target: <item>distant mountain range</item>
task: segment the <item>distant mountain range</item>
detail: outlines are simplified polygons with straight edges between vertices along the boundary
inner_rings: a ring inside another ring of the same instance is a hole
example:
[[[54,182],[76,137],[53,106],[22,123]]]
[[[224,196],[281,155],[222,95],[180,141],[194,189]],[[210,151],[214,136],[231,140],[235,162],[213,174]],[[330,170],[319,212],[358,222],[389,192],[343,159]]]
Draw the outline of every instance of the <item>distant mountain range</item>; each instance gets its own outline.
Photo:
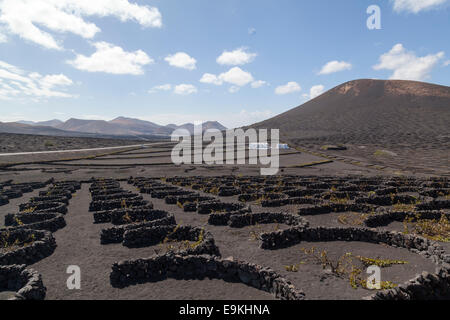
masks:
[[[188,123],[179,126],[172,124],[165,126],[159,125],[155,123],[138,119],[119,117],[110,121],[98,120],[84,120],[72,118],[64,122],[56,119],[42,122],[23,121],[4,123],[0,123],[0,132],[9,133],[17,133],[43,135],[71,136],[124,136],[128,137],[145,136],[170,136],[172,132],[178,129],[187,129],[192,135],[194,131],[194,124]],[[226,130],[228,129],[216,121],[209,121],[202,124],[204,131],[209,129]]]

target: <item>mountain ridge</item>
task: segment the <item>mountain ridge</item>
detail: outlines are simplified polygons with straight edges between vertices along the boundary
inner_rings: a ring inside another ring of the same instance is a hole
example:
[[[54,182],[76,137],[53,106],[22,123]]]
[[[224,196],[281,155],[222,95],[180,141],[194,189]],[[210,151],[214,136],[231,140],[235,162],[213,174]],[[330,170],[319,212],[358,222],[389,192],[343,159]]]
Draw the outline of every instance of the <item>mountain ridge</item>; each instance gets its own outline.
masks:
[[[308,140],[335,143],[352,143],[357,144],[372,143],[406,143],[413,142],[434,143],[438,137],[449,134],[450,108],[450,87],[415,81],[359,79],[344,83],[299,106],[265,121],[249,126],[255,128],[280,129],[280,134],[285,140],[301,144],[303,140]]]
[[[72,132],[79,134],[115,136],[170,136],[176,129],[187,129],[192,135],[194,131],[194,124],[188,123],[179,126],[172,124],[165,126],[148,121],[121,116],[109,121],[103,120],[92,120],[71,118],[64,122],[57,119],[46,121],[41,121],[37,122],[31,121],[22,121],[3,123],[0,122],[0,132],[13,133],[40,134],[41,131],[45,135],[51,134],[62,135],[66,135]],[[203,124],[203,130],[213,129],[217,129],[222,131],[228,129],[216,121],[208,121]]]

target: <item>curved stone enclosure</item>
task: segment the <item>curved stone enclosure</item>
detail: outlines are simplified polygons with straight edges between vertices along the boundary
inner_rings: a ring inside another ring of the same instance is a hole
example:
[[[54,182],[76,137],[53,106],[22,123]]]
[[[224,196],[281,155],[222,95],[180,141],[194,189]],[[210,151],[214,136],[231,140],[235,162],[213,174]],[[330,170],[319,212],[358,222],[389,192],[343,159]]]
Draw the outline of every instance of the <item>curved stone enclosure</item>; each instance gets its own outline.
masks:
[[[371,300],[450,300],[450,275],[449,268],[438,268],[436,272],[432,274],[433,273],[424,272],[413,279],[393,289],[381,291],[367,298]]]
[[[219,248],[215,244],[214,238],[211,233],[207,232],[200,228],[189,226],[181,226],[171,225],[169,226],[164,226],[146,227],[125,231],[124,236],[123,245],[130,248],[134,248],[152,246],[162,243],[163,241],[174,242],[189,241],[194,243],[189,245],[187,249],[176,253],[179,255],[199,255],[206,254],[220,256]]]
[[[144,206],[135,207],[131,208],[115,209],[111,210],[99,211],[93,213],[94,219],[94,223],[98,224],[105,223],[112,223],[116,225],[120,225],[132,223],[137,222],[149,221],[165,217],[167,213],[163,211],[153,210],[153,204],[149,203]]]
[[[207,255],[185,256],[168,254],[146,259],[141,259],[129,261],[123,261],[113,264],[110,276],[110,282],[113,287],[120,288],[143,283],[162,281],[168,278],[173,278],[179,280],[185,280],[196,279],[201,280],[205,278],[218,279],[231,282],[241,282],[249,286],[271,293],[277,298],[284,300],[304,300],[304,293],[296,289],[293,285],[270,268],[266,268],[253,264],[239,261],[229,260],[224,260],[218,257]]]
[[[414,253],[419,254],[435,263],[437,268],[434,274],[425,273],[410,281],[393,289],[378,292],[367,299],[380,300],[406,300],[429,299],[450,299],[450,255],[446,254],[444,249],[437,243],[421,237],[390,231],[380,231],[375,229],[357,228],[334,228],[319,227],[315,228],[294,228],[287,230],[263,234],[260,236],[262,241],[261,246],[264,249],[268,249],[272,250],[292,246],[300,243],[304,241],[313,242],[340,241],[359,241],[373,243],[383,243],[393,247],[405,248]]]
[[[26,269],[26,265],[17,265],[1,266],[0,264],[0,290],[15,291],[15,296],[10,300],[43,300],[46,295],[46,288],[43,283],[41,275],[32,269]]]
[[[368,216],[364,221],[365,225],[370,228],[374,228],[384,226],[386,226],[395,221],[402,222],[409,217],[412,221],[416,221],[417,217],[421,217],[419,218],[429,220],[440,219],[444,215],[448,218],[450,218],[450,214],[441,211],[435,210],[433,211],[419,211],[415,212],[393,211],[388,211],[381,213]]]
[[[317,227],[313,228],[293,228],[281,231],[261,234],[261,247],[264,249],[277,249],[292,246],[300,243],[304,241],[312,242],[327,241],[357,241],[373,243],[383,243],[392,246],[405,248],[416,253],[421,252],[428,257],[435,256],[435,259],[442,260],[442,255],[445,252],[439,244],[422,237],[402,233],[393,231],[382,231],[375,229],[347,227],[349,228],[335,227]]]
[[[46,230],[52,232],[54,232],[65,227],[66,223],[63,215],[59,213],[20,213],[16,214],[7,214],[5,217],[5,226],[16,228],[23,228],[37,230]]]
[[[147,201],[143,200],[142,196],[134,196],[134,197],[123,199],[117,199],[101,201],[93,201],[91,202],[89,207],[89,211],[93,212],[94,211],[100,211],[118,209],[126,207],[132,207],[143,206],[147,205]]]
[[[126,231],[144,227],[151,227],[169,225],[175,225],[176,223],[175,217],[171,214],[168,214],[166,217],[152,221],[146,222],[126,224],[127,225],[116,226],[108,228],[102,230],[100,236],[101,244],[105,244],[120,243],[123,241],[123,236]]]
[[[51,202],[43,201],[41,202],[31,202],[23,204],[22,203],[19,207],[20,211],[23,212],[29,210],[31,214],[32,213],[40,213],[49,212],[66,214],[67,212],[67,206],[65,203],[57,202]]]
[[[44,230],[54,232],[66,226],[64,215],[67,213],[69,201],[72,197],[72,194],[81,188],[81,183],[76,181],[66,181],[60,182],[48,181],[54,184],[45,191],[40,191],[38,196],[31,197],[29,202],[25,203],[19,205],[20,213],[10,213],[5,216],[5,225],[13,229],[21,229]]]
[[[96,202],[97,201],[104,201],[120,199],[127,199],[132,198],[136,196],[137,195],[129,191],[125,192],[126,191],[122,192],[121,192],[109,194],[101,194],[93,195],[92,197],[92,201]]]
[[[9,203],[9,200],[7,196],[0,196],[0,206],[1,206],[5,205]]]
[[[267,224],[276,223],[285,224],[290,226],[303,227],[309,227],[309,222],[305,219],[301,217],[287,213],[283,213],[281,212],[277,213],[271,212],[266,213],[250,213],[239,215],[231,215],[229,223],[230,227],[237,228],[242,228],[242,227],[260,224]]]
[[[11,230],[7,228],[8,229],[0,229],[0,238],[3,242],[14,246],[12,251],[8,251],[0,254],[0,265],[5,265],[22,264],[29,265],[41,260],[51,255],[54,251],[56,247],[56,243],[54,238],[50,231],[33,230],[20,228]],[[13,245],[17,242],[17,246]]]
[[[56,202],[63,203],[66,205],[70,204],[69,203],[69,199],[67,196],[61,195],[51,195],[47,196],[40,196],[32,197],[29,202],[33,203],[36,202]]]

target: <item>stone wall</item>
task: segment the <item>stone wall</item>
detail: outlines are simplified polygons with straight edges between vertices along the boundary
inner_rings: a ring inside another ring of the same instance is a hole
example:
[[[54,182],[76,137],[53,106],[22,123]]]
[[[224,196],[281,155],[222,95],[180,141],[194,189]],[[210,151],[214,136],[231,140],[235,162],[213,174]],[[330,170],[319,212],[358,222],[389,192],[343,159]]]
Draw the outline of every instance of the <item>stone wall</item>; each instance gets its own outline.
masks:
[[[309,226],[309,222],[305,219],[301,217],[287,213],[279,212],[280,213],[268,212],[266,213],[250,213],[238,215],[231,215],[229,219],[229,226],[235,228],[240,228],[253,225],[260,224],[266,224],[277,223],[284,224],[292,226],[305,227]]]
[[[16,293],[12,300],[44,300],[46,293],[46,288],[43,283],[41,275],[32,269],[25,269],[25,265],[10,265],[8,266],[0,266],[0,289],[11,291],[15,291]]]
[[[123,192],[114,193],[110,194],[106,194],[94,195],[92,197],[92,201],[103,201],[121,199],[126,199],[136,197],[136,194],[128,191],[127,192],[123,191]]]
[[[226,203],[215,200],[211,201],[200,202],[197,207],[197,212],[200,214],[209,214],[213,212],[231,212],[241,210],[245,207],[245,205],[240,203]]]
[[[303,204],[319,204],[320,200],[312,198],[300,197],[291,197],[289,198],[280,199],[266,200],[262,201],[261,204],[262,207],[280,207],[288,205]]]
[[[56,213],[54,212],[65,214],[67,213],[67,205],[63,203],[57,202],[52,202],[44,201],[42,202],[30,202],[23,204],[20,205],[19,208],[21,212],[28,210],[31,210],[32,213],[44,213],[49,212]]]
[[[152,221],[161,219],[170,216],[168,212],[160,210],[154,210],[152,204],[150,204],[145,207],[138,208],[134,208],[128,211],[124,210],[116,210],[111,213],[111,223],[115,225],[120,225],[132,223],[137,222]]]
[[[250,263],[232,260],[222,260],[221,258],[208,255],[185,256],[168,254],[147,259],[141,259],[130,261],[123,261],[113,264],[110,276],[111,285],[116,288],[121,288],[140,283],[162,281],[168,278],[191,280],[196,279],[201,280],[205,278],[216,279],[232,282],[241,282],[249,286],[271,293],[277,298],[284,300],[304,300],[304,293],[293,286],[289,281],[282,277],[270,268],[266,268]]]
[[[244,208],[246,209],[236,211],[228,212],[211,213],[208,218],[208,222],[210,225],[221,226],[225,226],[229,224],[230,218],[232,216],[237,215],[241,215],[249,213],[251,213],[251,207]]]
[[[143,206],[147,205],[147,201],[143,200],[142,196],[133,196],[135,197],[124,199],[119,199],[100,201],[93,201],[90,203],[89,210],[91,212],[96,211],[100,211],[117,209],[129,207]]]
[[[68,190],[59,188],[57,189],[51,189],[47,191],[40,191],[39,194],[40,197],[53,196],[66,197],[70,200],[72,197],[72,192]]]
[[[207,232],[200,228],[189,226],[180,226],[172,225],[170,226],[165,226],[145,227],[126,231],[124,235],[123,245],[130,248],[153,246],[163,242],[164,240],[180,242],[183,241],[188,241],[196,243],[185,250],[176,253],[182,255],[196,255],[207,254],[220,256],[220,252],[211,233]]]
[[[344,212],[353,211],[367,213],[377,210],[375,206],[360,203],[342,204],[338,203],[326,203],[326,204],[310,206],[301,208],[297,211],[299,215],[317,215],[330,213],[335,212]]]
[[[389,206],[394,205],[398,203],[407,204],[413,204],[417,203],[418,200],[426,200],[420,198],[408,195],[395,195],[391,196],[381,196],[363,197],[356,199],[356,203],[363,203],[376,205],[383,206]]]
[[[433,210],[450,209],[450,200],[435,200],[431,201],[419,204],[416,206],[417,210]]]
[[[7,214],[5,217],[5,226],[16,228],[25,228],[35,230],[46,230],[52,232],[54,232],[65,227],[66,223],[63,215],[59,213],[20,213],[16,214]]]
[[[0,194],[0,206],[1,206],[5,205],[9,203],[9,200],[7,196],[1,196]]]
[[[395,288],[378,292],[367,298],[371,300],[450,300],[450,268],[439,268],[434,274],[425,272],[413,279]]]
[[[373,243],[383,243],[393,247],[405,248],[412,252],[420,255],[431,260],[437,266],[437,270],[434,274],[424,273],[416,278],[396,288],[379,292],[367,298],[377,300],[407,300],[450,299],[450,255],[437,243],[421,237],[392,231],[383,231],[375,229],[355,228],[329,228],[325,227],[309,228],[294,228],[286,230],[263,234],[260,237],[262,241],[261,246],[264,249],[270,249],[272,250],[296,245],[304,241],[311,242],[340,241],[359,241]]]
[[[51,232],[25,229],[21,228],[17,229],[0,229],[0,239],[7,242],[8,244],[12,244],[18,241],[20,245],[25,242],[29,242],[28,246],[18,246],[17,248],[13,247],[14,250],[0,253],[0,265],[6,265],[21,264],[30,265],[51,255],[54,251],[56,247],[56,242]]]
[[[69,199],[67,196],[55,195],[52,195],[48,196],[42,196],[32,197],[29,202],[33,203],[36,202],[54,202],[63,203],[66,205],[70,204],[69,203]]]
[[[126,225],[116,226],[109,228],[103,229],[100,236],[101,244],[105,244],[120,243],[123,241],[123,236],[126,231],[131,230],[138,228],[145,227],[150,227],[168,225],[175,225],[176,223],[175,217],[171,214],[168,214],[168,216],[164,218],[158,220],[147,222],[127,224]]]
[[[383,231],[375,229],[359,228],[350,227],[346,228],[336,227],[317,227],[313,228],[293,228],[286,230],[269,233],[265,233],[260,236],[262,242],[260,246],[264,249],[275,249],[293,246],[304,241],[310,242],[343,241],[357,241],[373,243],[383,243],[392,246],[405,248],[415,253],[419,253],[435,261],[442,261],[442,257],[445,253],[444,249],[437,243],[422,237],[402,233],[393,231]]]
[[[436,211],[423,211],[411,212],[393,211],[389,211],[378,214],[371,215],[367,217],[364,221],[365,225],[370,228],[374,228],[382,226],[386,226],[395,221],[403,222],[405,219],[410,218],[414,221],[416,220],[416,216],[419,215],[421,219],[440,219],[443,214],[449,218],[450,214],[446,214],[441,211],[434,210]]]

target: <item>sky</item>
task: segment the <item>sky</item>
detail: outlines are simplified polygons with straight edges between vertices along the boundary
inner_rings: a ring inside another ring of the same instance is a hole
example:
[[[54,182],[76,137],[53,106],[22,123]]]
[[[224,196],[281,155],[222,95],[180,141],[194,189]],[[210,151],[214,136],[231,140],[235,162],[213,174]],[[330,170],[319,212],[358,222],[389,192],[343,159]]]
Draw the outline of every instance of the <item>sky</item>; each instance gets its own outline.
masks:
[[[22,120],[35,121],[76,118],[110,120],[119,116],[138,118],[162,124],[217,120],[229,128],[255,123],[289,110],[344,82],[362,78],[416,80],[450,86],[450,0],[201,0],[0,0],[0,121],[5,122]]]

